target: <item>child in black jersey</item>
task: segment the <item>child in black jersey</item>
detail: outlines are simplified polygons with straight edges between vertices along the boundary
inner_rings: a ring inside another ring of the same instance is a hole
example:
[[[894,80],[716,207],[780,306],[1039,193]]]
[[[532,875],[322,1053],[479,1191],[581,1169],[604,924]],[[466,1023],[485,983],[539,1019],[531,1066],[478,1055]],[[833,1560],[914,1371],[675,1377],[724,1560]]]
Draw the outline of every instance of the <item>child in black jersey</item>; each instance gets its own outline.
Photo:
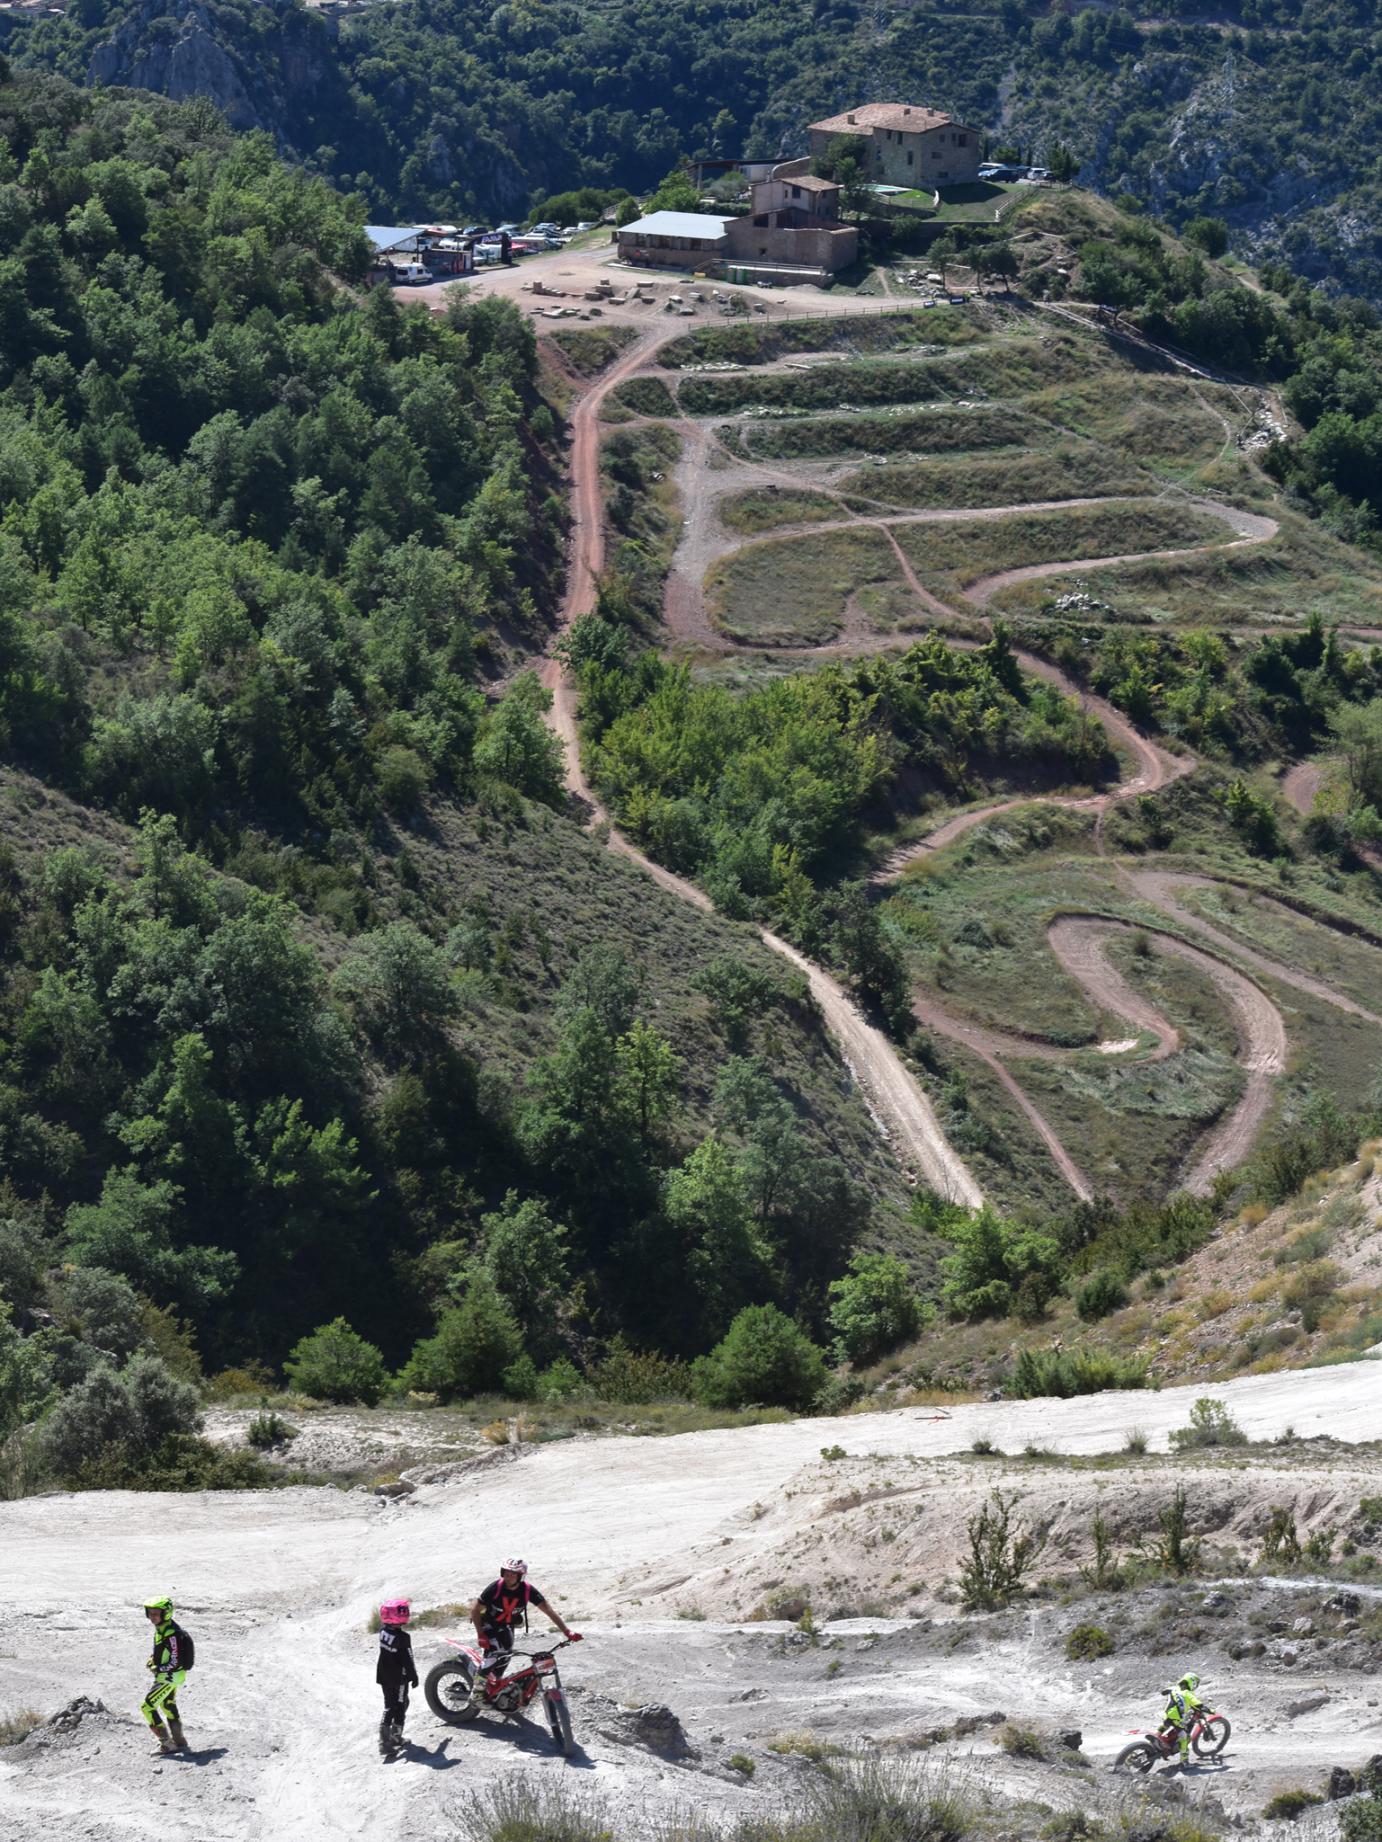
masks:
[[[419,1679],[413,1657],[411,1638],[406,1628],[411,1616],[410,1602],[406,1598],[384,1602],[379,1609],[380,1633],[376,1681],[383,1691],[384,1709],[379,1732],[380,1755],[387,1759],[401,1750],[410,1687],[417,1687]]]

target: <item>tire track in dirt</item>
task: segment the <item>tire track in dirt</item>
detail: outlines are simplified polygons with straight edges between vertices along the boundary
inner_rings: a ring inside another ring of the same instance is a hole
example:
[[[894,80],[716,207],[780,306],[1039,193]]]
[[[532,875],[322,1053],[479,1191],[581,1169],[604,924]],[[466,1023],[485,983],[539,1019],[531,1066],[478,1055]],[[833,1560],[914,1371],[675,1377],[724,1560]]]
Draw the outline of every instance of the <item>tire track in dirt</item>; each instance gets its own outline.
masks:
[[[823,1019],[882,1133],[894,1144],[900,1160],[941,1196],[969,1207],[979,1207],[983,1196],[971,1173],[949,1144],[926,1094],[883,1033],[865,1019],[839,982],[768,930],[758,930],[763,943],[804,972]],[[574,537],[560,631],[563,636],[577,619],[595,608],[604,560],[603,506],[599,472],[600,406],[609,392],[637,370],[651,353],[684,330],[674,324],[644,335],[578,401],[571,416],[571,458]],[[589,808],[591,825],[609,820],[589,785],[580,761],[575,687],[560,658],[552,654],[545,663],[541,679],[553,696],[549,722],[562,744],[567,790]],[[644,870],[663,889],[707,912],[713,905],[701,889],[650,860],[611,823],[608,835],[609,847]]]

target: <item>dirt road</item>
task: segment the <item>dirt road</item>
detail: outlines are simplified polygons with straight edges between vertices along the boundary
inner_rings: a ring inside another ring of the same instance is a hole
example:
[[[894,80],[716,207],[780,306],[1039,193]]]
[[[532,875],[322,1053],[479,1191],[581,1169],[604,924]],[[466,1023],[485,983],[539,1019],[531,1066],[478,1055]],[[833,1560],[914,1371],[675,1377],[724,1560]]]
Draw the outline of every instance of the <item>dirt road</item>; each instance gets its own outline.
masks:
[[[771,932],[759,930],[765,944],[805,972],[824,1021],[881,1130],[893,1146],[900,1163],[943,1197],[972,1206],[982,1202],[981,1190],[946,1139],[927,1095],[883,1032],[867,1021],[839,982]],[[608,393],[644,364],[654,350],[686,330],[674,320],[651,329],[582,395],[571,415],[573,533],[561,632],[595,606],[604,557],[603,504],[599,474],[600,407]],[[558,657],[548,657],[541,678],[554,697],[549,719],[563,746],[568,790],[589,808],[592,823],[608,821],[580,766],[575,686]],[[642,867],[661,887],[707,911],[712,905],[702,890],[647,858],[617,827],[609,827],[609,846]]]

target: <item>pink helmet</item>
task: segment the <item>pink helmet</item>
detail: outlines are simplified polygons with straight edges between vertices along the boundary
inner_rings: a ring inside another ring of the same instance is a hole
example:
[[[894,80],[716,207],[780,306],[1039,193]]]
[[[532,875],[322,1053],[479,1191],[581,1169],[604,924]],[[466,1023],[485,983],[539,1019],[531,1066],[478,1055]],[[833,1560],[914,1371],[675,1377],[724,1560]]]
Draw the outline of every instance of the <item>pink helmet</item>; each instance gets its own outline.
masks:
[[[383,1602],[379,1608],[379,1618],[381,1626],[399,1626],[407,1624],[411,1617],[411,1608],[410,1601],[406,1599],[398,1599]]]
[[[525,1559],[519,1558],[515,1559],[506,1559],[500,1562],[500,1573],[515,1572],[521,1577],[526,1577],[528,1570],[528,1564]]]

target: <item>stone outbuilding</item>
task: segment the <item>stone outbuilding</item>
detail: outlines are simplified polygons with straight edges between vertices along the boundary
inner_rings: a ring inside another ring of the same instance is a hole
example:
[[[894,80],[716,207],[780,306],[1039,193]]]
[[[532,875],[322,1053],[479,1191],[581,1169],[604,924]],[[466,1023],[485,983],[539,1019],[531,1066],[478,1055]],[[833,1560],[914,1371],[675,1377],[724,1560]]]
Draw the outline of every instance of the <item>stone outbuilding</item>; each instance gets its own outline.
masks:
[[[839,220],[840,185],[805,172],[779,173],[753,184],[748,214],[724,217],[672,211],[656,211],[618,230],[617,241],[621,255],[630,263],[710,272],[743,271],[743,279],[819,283],[853,263],[858,255],[858,229]]]
[[[870,103],[811,124],[808,131],[811,158],[816,159],[843,136],[858,140],[865,176],[871,182],[927,190],[977,179],[981,155],[981,135],[943,113],[912,104]]]

